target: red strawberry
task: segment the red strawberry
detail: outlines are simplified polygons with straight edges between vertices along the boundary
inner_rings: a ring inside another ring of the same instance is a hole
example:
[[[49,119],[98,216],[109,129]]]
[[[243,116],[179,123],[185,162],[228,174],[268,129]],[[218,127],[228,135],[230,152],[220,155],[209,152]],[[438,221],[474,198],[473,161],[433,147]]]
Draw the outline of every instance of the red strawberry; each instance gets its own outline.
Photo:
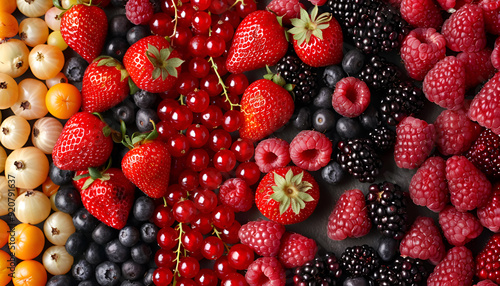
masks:
[[[294,50],[302,61],[307,64],[314,67],[320,67],[337,64],[341,62],[343,57],[343,36],[341,28],[336,19],[329,13],[324,13],[318,16],[318,8],[316,5],[310,16],[302,7],[300,13],[300,19],[291,19],[293,28],[288,31],[293,35],[293,42]]]
[[[130,91],[128,83],[129,74],[121,64],[115,59],[104,55],[103,57],[99,57],[90,64],[85,71],[81,89],[82,99],[82,110],[92,112],[103,112],[123,101],[128,95]]]
[[[343,240],[349,237],[357,238],[368,234],[372,226],[371,221],[368,215],[368,208],[366,207],[365,198],[362,192],[358,189],[353,189],[345,192],[339,199],[336,204],[334,209],[330,215],[328,220],[327,233],[328,237],[333,240]]]
[[[293,224],[303,221],[309,217],[315,209],[319,199],[319,187],[314,178],[306,171],[298,167],[293,166],[275,169],[262,178],[256,190],[255,198],[256,204],[261,213],[269,219],[282,224]]]
[[[163,37],[154,35],[143,38],[132,45],[125,53],[123,61],[125,67],[134,83],[140,88],[153,93],[163,92],[168,90],[173,87],[181,71],[181,66],[183,62],[180,58],[180,53],[170,47],[170,43]]]
[[[264,138],[283,126],[292,116],[294,109],[294,103],[290,94],[282,87],[270,80],[264,79],[260,79],[249,85],[242,96],[240,103],[242,112],[244,119],[243,124],[239,131],[241,138],[257,141]]]
[[[272,12],[259,10],[250,14],[242,20],[235,33],[233,39],[227,58],[226,63],[227,70],[231,73],[239,73],[265,67],[266,65],[273,66],[285,55],[288,47],[288,43],[286,39],[284,28],[281,26],[276,17]]]
[[[62,36],[64,40],[68,45],[70,47],[87,61],[91,62],[100,55],[106,39],[108,24],[107,17],[104,11],[100,8],[96,6],[92,6],[85,4],[78,4],[73,6],[64,13],[61,19],[60,30]]]
[[[90,167],[97,167],[103,165],[110,156],[113,146],[113,140],[109,135],[110,129],[106,124],[97,117],[88,112],[80,112],[73,115],[66,123],[54,147],[52,154],[52,158],[55,165],[60,169],[73,171],[86,170]]]
[[[75,178],[74,185],[80,192],[83,205],[91,214],[104,223],[109,226],[117,229],[121,229],[125,226],[134,201],[134,195],[135,187],[124,175],[120,169],[116,168],[111,168],[101,173],[95,171],[91,174],[82,172],[77,173],[78,177]],[[93,175],[98,177],[88,177]]]
[[[481,251],[476,258],[476,276],[478,276],[480,280],[488,279],[500,285],[500,264],[498,263],[500,260],[500,234],[498,233],[493,235],[492,235],[488,242],[482,251]]]

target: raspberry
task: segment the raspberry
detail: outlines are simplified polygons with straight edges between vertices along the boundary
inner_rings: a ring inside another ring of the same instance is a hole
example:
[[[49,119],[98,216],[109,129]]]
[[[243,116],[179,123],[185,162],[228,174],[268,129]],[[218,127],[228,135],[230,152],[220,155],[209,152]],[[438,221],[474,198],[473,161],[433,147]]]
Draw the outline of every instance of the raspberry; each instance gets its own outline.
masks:
[[[259,256],[275,256],[278,254],[280,245],[280,240],[285,231],[285,227],[281,224],[271,221],[260,220],[258,221],[251,221],[241,226],[241,227],[238,233],[241,243],[250,246]]]
[[[286,275],[285,271],[277,258],[273,257],[261,257],[252,262],[249,266],[245,275],[245,279],[250,286],[259,286],[263,285],[284,286],[286,281]]]
[[[428,259],[432,264],[437,265],[442,260],[445,255],[446,250],[439,230],[432,218],[420,216],[418,216],[415,221],[400,243],[400,252],[401,256],[408,256],[417,259],[426,260]]]
[[[476,168],[465,156],[453,156],[446,160],[446,178],[448,182],[451,203],[460,211],[468,211],[484,205],[488,199],[491,192],[491,184],[483,173]]]
[[[456,111],[448,110],[443,110],[433,123],[436,129],[436,144],[440,153],[447,156],[461,154],[469,149],[472,144],[478,137],[482,129],[478,124],[469,120],[465,111],[461,109]]]
[[[446,163],[444,159],[440,157],[430,157],[421,165],[411,180],[409,188],[410,197],[416,205],[425,206],[434,212],[439,212],[445,207],[449,200],[445,171]]]
[[[437,29],[443,22],[443,20],[440,9],[433,0],[402,0],[400,9],[402,18],[414,27],[421,28],[433,28]]]
[[[414,169],[422,164],[430,154],[434,145],[435,137],[435,128],[433,124],[429,124],[423,120],[409,116],[402,120],[398,125],[396,129],[397,136],[396,137],[396,141],[394,149],[394,158],[397,166],[401,168]]]
[[[484,206],[477,209],[477,215],[482,225],[487,228],[491,231],[496,233],[500,231],[500,183],[496,183],[493,187],[493,191],[488,201]]]
[[[359,79],[352,77],[347,77],[342,79],[336,84],[334,92],[332,98],[332,105],[335,111],[341,115],[347,117],[356,117],[363,113],[368,106],[370,102],[370,91],[368,87],[365,82]]]
[[[365,203],[365,199],[363,194],[358,188],[344,192],[337,202],[334,209],[330,215],[328,221],[327,234],[330,239],[335,240],[343,240],[349,237],[355,237],[353,238],[361,237],[369,233],[371,226],[371,221],[368,215],[368,210]]]
[[[453,9],[457,10],[458,9],[464,5],[473,2],[473,0],[437,0],[437,1],[443,10],[447,10],[451,13],[453,10]]]
[[[219,188],[218,198],[221,203],[231,208],[235,212],[244,212],[248,211],[252,207],[254,199],[254,194],[245,180],[238,178],[230,178],[225,181]]]
[[[308,130],[304,130],[297,134],[292,140],[290,144],[290,158],[295,165],[307,171],[315,171],[327,165],[331,159],[332,147],[332,143],[325,134],[316,131]]]
[[[476,257],[476,270],[475,275],[481,280],[488,279],[495,283],[500,284],[500,263],[498,263],[500,260],[500,233],[492,235],[486,245]]]
[[[487,32],[496,35],[500,35],[500,6],[499,1],[491,0],[484,0],[479,3],[479,5],[482,9],[485,23],[485,28]]]
[[[326,0],[309,0],[310,3],[314,5],[321,6],[325,4],[326,2]]]
[[[490,57],[491,62],[494,68],[496,69],[500,69],[500,37],[498,37],[495,42],[494,44],[494,48]]]
[[[452,206],[448,206],[439,213],[439,223],[445,237],[449,243],[455,246],[462,246],[480,235],[483,229],[483,227],[479,221],[477,217],[470,213],[466,212],[461,212],[457,210]]]
[[[497,72],[483,87],[479,93],[474,98],[471,104],[468,114],[469,118],[477,122],[482,126],[491,129],[495,133],[500,135],[500,119],[499,121],[500,113],[500,72]]]
[[[487,280],[483,280],[474,285],[475,286],[498,286],[497,284],[488,279]]]
[[[492,49],[486,48],[482,50],[477,52],[463,52],[457,55],[457,59],[463,62],[465,69],[466,75],[465,80],[465,84],[466,88],[471,88],[487,80],[493,76],[495,72],[495,68],[494,68],[490,59],[492,53]]]
[[[283,236],[281,240],[281,244],[278,257],[283,266],[287,268],[294,268],[302,266],[305,263],[309,261],[314,259],[318,248],[314,239],[310,239],[300,234],[296,233],[290,233],[286,232]]]
[[[467,286],[472,284],[473,272],[474,263],[472,253],[469,249],[464,246],[456,246],[448,251],[445,258],[436,266],[427,281],[427,286],[453,285],[456,286]]]
[[[478,5],[472,4],[466,4],[459,9],[448,18],[443,24],[441,31],[446,40],[448,49],[458,52],[476,52],[482,50],[486,45],[486,35],[484,27],[484,23],[482,10]]]
[[[494,134],[490,129],[486,129],[481,132],[479,136],[472,145],[465,155],[477,168],[487,176],[495,180],[500,178],[500,135]]]
[[[266,8],[274,13],[278,16],[282,16],[284,23],[288,24],[290,23],[290,19],[295,18],[299,18],[300,12],[300,8],[304,8],[304,5],[297,0],[272,0],[267,6]]]
[[[418,28],[411,31],[402,43],[401,50],[401,57],[405,67],[410,77],[416,80],[422,81],[427,73],[437,62],[445,57],[446,49],[446,42],[443,36],[433,28]]]
[[[284,140],[277,138],[269,138],[259,142],[255,149],[255,161],[259,168],[262,173],[267,173],[277,168],[285,167],[291,161],[289,151],[289,143]]]
[[[126,12],[126,16],[129,21],[136,25],[143,25],[147,24],[152,17],[154,13],[153,6],[150,1],[140,0],[128,0],[125,6]]]
[[[454,56],[447,56],[436,64],[426,75],[423,82],[423,91],[427,99],[446,109],[456,110],[462,107],[465,94],[465,86],[466,70],[464,64]]]

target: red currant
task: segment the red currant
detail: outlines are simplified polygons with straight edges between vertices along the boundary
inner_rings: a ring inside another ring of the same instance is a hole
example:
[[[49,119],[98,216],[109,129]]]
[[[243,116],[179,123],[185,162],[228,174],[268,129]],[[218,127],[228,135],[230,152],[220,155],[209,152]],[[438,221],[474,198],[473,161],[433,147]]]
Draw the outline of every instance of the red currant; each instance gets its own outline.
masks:
[[[215,168],[220,171],[223,172],[230,172],[235,167],[236,163],[236,159],[234,153],[230,150],[226,149],[222,149],[218,151],[217,151],[213,158],[213,163]]]
[[[210,130],[216,128],[222,124],[223,118],[223,114],[221,108],[217,106],[211,105],[209,105],[207,109],[203,112],[201,114],[201,123],[205,126]]]
[[[201,79],[200,84],[200,88],[206,91],[209,95],[210,96],[217,96],[221,94],[223,90],[222,86],[219,81],[218,77],[214,74],[209,74],[209,75]]]
[[[158,230],[157,237],[157,242],[159,246],[163,249],[169,250],[173,248],[177,245],[179,236],[179,231],[171,227],[163,227]]]
[[[241,225],[236,219],[229,228],[222,229],[220,235],[223,242],[230,244],[235,244],[239,242],[239,238],[238,234],[240,227],[241,229]]]
[[[184,232],[181,237],[181,241],[184,248],[189,251],[192,252],[197,250],[201,247],[203,239],[203,236],[200,231],[196,229],[187,228],[182,230],[184,230]]]
[[[191,228],[199,230],[203,235],[209,234],[208,233],[212,232],[213,228],[212,227],[211,217],[205,214],[201,213],[199,213],[195,218],[191,224]]]
[[[197,209],[202,213],[211,213],[216,207],[218,202],[217,197],[217,196],[213,191],[209,190],[201,190],[194,200],[193,200]]]
[[[170,16],[166,13],[154,13],[149,23],[149,27],[151,31],[152,34],[158,35],[163,37],[170,36],[173,34],[174,28],[174,23],[172,20],[171,16]]]
[[[178,182],[180,186],[188,191],[191,191],[195,189],[199,184],[199,180],[198,173],[188,168],[188,169],[183,170],[179,176],[178,181]]]
[[[226,276],[221,282],[221,286],[248,286],[248,284],[246,281],[245,277],[241,274],[236,272],[237,273],[231,273]]]
[[[227,258],[228,256],[228,262],[230,266],[238,270],[243,270],[247,269],[250,264],[254,261],[254,252],[249,246],[242,244],[236,244],[231,247],[231,248],[228,253]]]
[[[240,22],[240,18],[236,12],[237,11],[231,10],[227,10],[227,11],[221,14],[220,16],[220,20],[230,23],[232,25],[233,29],[236,29],[238,26]],[[234,2],[232,3],[227,2],[230,5],[234,4]]]
[[[253,144],[250,140],[241,138],[239,138],[235,141],[234,141],[231,147],[231,151],[233,151],[237,160],[240,162],[244,162],[248,161],[253,157],[255,149]]]
[[[216,66],[217,70],[218,73],[221,77],[228,73],[226,65],[226,57],[220,56],[222,57],[213,58],[214,65]],[[212,66],[211,71],[213,73],[215,73],[213,68]]]
[[[198,148],[190,151],[188,155],[187,154],[188,167],[192,170],[196,172],[200,172],[208,167],[210,160],[209,154],[204,149]],[[201,182],[201,174],[199,174],[199,179]]]
[[[219,20],[214,26],[212,30],[213,34],[220,36],[225,42],[230,42],[233,37],[234,33],[234,29],[230,23]]]
[[[190,145],[190,147],[195,148],[199,148],[203,146],[208,142],[209,134],[210,134],[208,130],[204,125],[198,124],[191,124],[186,130],[186,136]]]
[[[258,182],[260,177],[261,173],[256,163],[254,162],[245,162],[240,164],[239,164],[236,170],[236,177],[245,180],[248,184],[249,186],[253,185]]]
[[[188,126],[192,124],[193,116],[193,114],[189,107],[185,105],[180,105],[172,111],[170,121],[173,127],[178,130],[183,130],[187,128]]]
[[[217,276],[214,270],[206,268],[205,269],[201,269],[195,277],[194,280],[199,286],[217,286],[218,280]]]
[[[209,167],[199,172],[201,173],[199,175],[200,182],[200,186],[209,190],[214,190],[218,188],[222,182],[222,174],[216,169],[212,167]]]
[[[198,88],[199,88],[199,80],[188,72],[184,72],[182,73],[181,73],[176,81],[176,83],[175,87],[178,93],[184,95]]]
[[[209,260],[215,260],[222,256],[224,252],[224,244],[218,237],[214,236],[208,236],[208,237],[204,239],[201,247],[201,251],[204,257]]]
[[[232,143],[232,139],[230,133],[223,129],[216,129],[211,132],[209,136],[208,145],[210,149],[216,152],[222,149],[228,149],[230,148]]]
[[[171,226],[173,224],[175,220],[173,216],[171,208],[162,204],[159,204],[161,205],[156,206],[154,211],[151,220],[154,224],[160,228],[167,227]]]
[[[153,283],[158,286],[163,285],[168,285],[172,282],[173,278],[173,274],[171,270],[167,268],[162,267],[158,267],[153,273]]]
[[[215,261],[213,268],[215,271],[218,278],[222,280],[223,279],[229,274],[232,273],[236,273],[234,272],[238,271],[229,265],[227,256],[223,255]]]
[[[206,59],[199,57],[194,57],[189,63],[189,70],[192,75],[198,78],[202,78],[206,77],[209,73],[211,67],[209,63]],[[207,42],[205,43],[208,43],[208,39]]]
[[[167,142],[169,138],[178,132],[179,131],[175,129],[170,122],[163,120],[157,123],[156,124],[156,129],[158,133],[158,138],[165,142]]]
[[[203,90],[194,90],[186,95],[186,103],[190,110],[193,112],[199,113],[205,111],[207,107],[208,107],[210,102],[210,98],[207,92]]]
[[[180,276],[186,278],[193,278],[199,272],[200,268],[199,262],[194,258],[190,257],[182,257],[179,262],[178,269]]]
[[[243,116],[241,112],[236,110],[229,110],[224,113],[222,128],[228,132],[233,132],[237,130],[242,126],[243,122]]]
[[[206,10],[210,7],[212,0],[191,0],[191,2],[195,10],[202,10],[200,11]]]
[[[194,56],[204,58],[207,54],[205,43],[208,37],[204,35],[194,35],[189,42],[188,47],[189,52]]]
[[[191,26],[193,30],[196,34],[207,34],[210,28],[211,24],[211,17],[207,12],[201,11],[200,10],[195,12],[192,18],[191,22]]]
[[[182,25],[178,25],[175,32],[174,36],[172,38],[171,42],[173,47],[178,48],[183,48],[187,47],[190,41],[193,36],[191,30],[188,28]]]
[[[172,207],[177,202],[182,199],[186,199],[187,197],[187,190],[183,189],[179,184],[171,184],[168,188],[167,194],[165,198],[167,202],[168,206]],[[172,215],[173,217],[173,212]]]
[[[223,54],[226,48],[226,46],[225,42],[223,38],[215,34],[208,37],[206,43],[205,41],[205,45],[208,55],[209,56],[214,58],[219,57]]]
[[[195,206],[193,202],[190,200],[180,200],[172,207],[173,215],[176,220],[177,221],[181,223],[190,223],[195,217],[198,211]]]
[[[176,254],[171,250],[161,249],[161,248],[156,251],[155,256],[155,264],[159,267],[171,268],[176,265],[175,264]]]
[[[178,25],[188,27],[192,24],[191,23],[193,16],[196,11],[190,3],[188,4],[184,4],[178,8]]]
[[[230,227],[233,223],[235,219],[235,215],[233,210],[232,210],[228,207],[224,205],[220,205],[216,207],[212,213],[212,222],[214,226],[220,229],[224,229]]]
[[[217,15],[221,14],[228,9],[228,5],[226,1],[224,0],[212,0],[212,2],[209,8],[209,10],[213,15]]]
[[[166,13],[172,17],[175,15],[175,6],[174,1],[176,0],[162,0],[160,3],[160,7],[162,11],[162,12]]]
[[[253,0],[249,0],[242,2],[238,3],[235,7],[236,12],[240,18],[244,18],[251,13],[256,11],[257,9],[257,5],[255,1]]]
[[[248,87],[249,83],[248,78],[243,74],[231,74],[226,78],[225,83],[229,92],[232,93],[239,95],[243,94],[246,88]]]
[[[184,156],[188,152],[190,148],[189,143],[187,139],[183,134],[178,133],[172,136],[171,136],[167,142],[167,146],[170,154],[174,157],[179,157]]]
[[[172,111],[180,105],[176,100],[169,98],[167,98],[162,100],[159,104],[157,108],[157,114],[160,119],[160,120],[164,120],[168,121],[170,120]]]

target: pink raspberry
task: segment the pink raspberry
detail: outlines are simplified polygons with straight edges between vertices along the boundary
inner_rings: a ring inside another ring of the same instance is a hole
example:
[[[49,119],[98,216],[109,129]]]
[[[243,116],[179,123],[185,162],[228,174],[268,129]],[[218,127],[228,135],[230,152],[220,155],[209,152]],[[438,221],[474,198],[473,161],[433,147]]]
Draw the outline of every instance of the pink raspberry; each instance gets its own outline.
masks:
[[[368,211],[363,193],[358,189],[353,189],[345,192],[341,195],[328,219],[327,234],[330,239],[335,240],[343,240],[349,237],[357,238],[368,234],[372,226],[371,221],[368,215]]]
[[[440,153],[447,156],[460,154],[468,150],[472,144],[478,137],[482,130],[482,129],[477,123],[473,122],[467,117],[467,113],[462,109],[456,110],[458,111],[446,110],[442,111],[434,123],[436,130],[436,144]]]
[[[497,37],[497,38],[494,44],[494,48],[491,55],[490,59],[492,64],[495,69],[500,69],[500,37]]]
[[[314,5],[321,6],[325,4],[326,2],[326,0],[309,0],[310,3]]]
[[[443,23],[443,19],[441,14],[441,10],[433,0],[402,0],[400,9],[402,18],[414,27],[421,28],[433,28],[437,29]]]
[[[351,77],[345,77],[336,84],[334,92],[332,98],[332,105],[335,111],[341,115],[348,118],[356,117],[363,113],[368,106],[370,102],[370,91],[368,87],[365,82],[357,78]]]
[[[431,153],[435,140],[435,128],[433,124],[429,124],[423,120],[410,116],[402,120],[398,125],[396,129],[396,141],[394,149],[394,158],[397,165],[399,168],[413,169],[421,165]]]
[[[238,235],[242,244],[244,244],[252,248],[259,256],[275,256],[279,253],[280,242],[281,238],[285,231],[285,227],[281,224],[271,221],[260,220],[256,221],[251,221],[241,226]]]
[[[500,135],[500,72],[497,72],[483,87],[479,93],[474,98],[471,104],[468,114],[469,118],[477,122],[482,126],[491,129],[495,133]]]
[[[407,256],[424,260],[429,260],[432,264],[437,265],[442,260],[446,253],[446,249],[439,230],[432,218],[420,216],[418,216],[408,232],[405,235],[400,244],[400,254],[403,256]]]
[[[286,232],[283,236],[281,240],[281,244],[278,256],[279,260],[285,268],[294,268],[302,266],[305,263],[314,259],[318,248],[314,239],[310,239],[300,234],[296,233],[292,233]]]
[[[126,12],[126,16],[129,21],[136,25],[143,25],[147,24],[152,17],[154,13],[153,6],[150,1],[140,0],[128,0],[125,6]]]
[[[496,0],[484,0],[479,3],[479,5],[483,11],[484,20],[485,24],[485,28],[487,32],[496,35],[500,35],[500,2]]]
[[[246,181],[240,178],[230,178],[225,181],[219,188],[218,198],[221,203],[231,208],[235,212],[244,212],[248,211],[252,207],[254,199],[254,194],[250,188]]]
[[[419,81],[423,80],[428,71],[439,61],[445,57],[446,51],[446,42],[443,36],[433,28],[418,28],[411,31],[404,40],[401,46],[401,58],[410,77]]]
[[[488,279],[487,280],[483,280],[474,285],[475,286],[498,286],[497,284],[492,281]]]
[[[437,1],[443,10],[450,10],[449,12],[453,11],[449,9],[458,9],[464,5],[473,2],[473,0],[437,0]]]
[[[470,52],[476,52],[485,48],[486,44],[486,35],[484,27],[483,13],[481,8],[477,5],[473,4],[466,4],[459,9],[448,18],[443,24],[441,31],[442,35],[446,38],[448,48],[454,51],[459,52],[465,51]]]
[[[457,55],[457,59],[459,59],[464,64],[465,70],[465,85],[467,89],[472,88],[481,83],[487,80],[493,76],[495,72],[495,68],[494,68],[490,59],[492,53],[492,49],[486,48],[482,50],[477,52],[463,52]]]
[[[452,204],[460,211],[468,211],[484,205],[487,201],[491,192],[491,184],[483,173],[476,168],[466,157],[455,155],[446,160],[446,176],[450,193],[450,199]]]
[[[259,168],[262,173],[267,173],[277,168],[286,167],[291,160],[290,158],[289,147],[289,143],[284,140],[277,138],[269,138],[259,142],[255,149],[255,161]]]
[[[315,171],[325,166],[330,162],[332,150],[332,143],[325,134],[316,131],[308,130],[304,130],[297,134],[292,140],[290,144],[290,158],[295,165],[307,171]]]
[[[261,257],[252,262],[249,266],[245,275],[245,279],[250,286],[285,286],[286,282],[286,274],[284,269],[277,258],[273,257]]]
[[[491,231],[496,233],[500,232],[500,183],[496,183],[493,187],[493,192],[489,199],[485,205],[477,209],[477,215],[482,225],[487,228]]]
[[[445,171],[446,163],[444,159],[440,157],[430,157],[421,165],[411,180],[409,188],[410,197],[416,205],[425,206],[434,212],[439,212],[445,207],[449,200],[449,197]]]
[[[295,18],[299,18],[300,12],[300,8],[304,8],[304,5],[297,0],[272,0],[267,6],[266,8],[274,13],[278,16],[282,16],[284,23],[288,24],[290,23],[290,19]]]
[[[444,285],[465,286],[471,285],[474,272],[474,260],[471,251],[464,246],[456,246],[449,250],[444,258],[434,269],[427,280],[427,286],[440,286]]]
[[[452,56],[447,56],[436,64],[426,75],[423,82],[423,91],[427,99],[446,109],[456,110],[462,107],[465,95],[465,85],[466,71],[463,62]]]
[[[483,227],[476,216],[468,212],[459,212],[456,208],[452,206],[448,206],[443,210],[439,214],[439,223],[445,237],[449,243],[455,246],[462,246],[480,235],[483,229]]]

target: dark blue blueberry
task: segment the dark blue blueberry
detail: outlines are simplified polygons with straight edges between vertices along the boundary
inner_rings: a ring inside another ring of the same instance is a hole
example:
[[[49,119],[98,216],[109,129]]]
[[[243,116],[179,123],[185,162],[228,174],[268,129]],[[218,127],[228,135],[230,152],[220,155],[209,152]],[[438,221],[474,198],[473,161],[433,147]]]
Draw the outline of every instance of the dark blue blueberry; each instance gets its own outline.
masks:
[[[114,238],[117,236],[117,230],[103,223],[99,223],[92,233],[92,237],[93,241],[101,245],[103,245],[109,242]]]
[[[108,29],[109,36],[126,38],[127,33],[129,29],[130,29],[134,26],[127,18],[125,14],[117,14],[111,18],[109,22]]]
[[[73,223],[75,227],[76,230],[79,230],[89,234],[92,233],[92,232],[99,223],[99,221],[83,207],[82,207],[75,212],[73,216]]]
[[[336,124],[334,111],[331,109],[321,108],[314,112],[313,117],[312,115],[313,128],[317,131],[321,132],[325,132],[330,130],[334,128]]]
[[[141,89],[136,92],[133,95],[134,102],[136,106],[142,109],[145,109],[154,107],[156,102],[158,98],[158,94],[149,92]]]
[[[150,246],[144,243],[141,243],[131,248],[131,256],[133,260],[137,263],[141,264],[145,264],[149,262],[151,260],[153,253]]]
[[[113,113],[113,117],[117,122],[123,121],[128,124],[131,123],[135,122],[135,106],[133,102],[129,99],[127,98],[117,105],[111,108],[111,110]]]
[[[70,276],[66,275],[57,275],[52,277],[47,281],[46,286],[63,286],[74,285],[75,283],[74,279]]]
[[[71,255],[74,257],[81,255],[85,250],[88,246],[88,241],[86,237],[82,232],[78,231],[70,235],[67,240],[65,246],[66,251]]]
[[[90,263],[94,265],[96,265],[104,261],[105,259],[105,254],[103,248],[103,246],[95,242],[91,242],[89,246],[87,248],[84,253],[84,258]]]
[[[139,26],[135,26],[128,30],[126,37],[129,44],[130,45],[132,45],[141,39],[150,35],[151,35],[149,28],[146,26],[141,25]]]
[[[329,161],[331,162],[321,169],[321,175],[324,181],[328,183],[333,185],[338,183],[341,181],[345,174],[345,172],[341,167],[336,161]]]
[[[374,129],[377,128],[380,122],[378,118],[378,114],[376,109],[371,105],[359,116],[359,120],[363,128],[364,128],[369,131]]]
[[[89,262],[84,259],[80,259],[75,263],[73,265],[71,271],[72,276],[78,281],[82,281],[89,280],[94,276],[94,270],[93,266]]]
[[[114,37],[116,38],[112,38],[106,42],[103,48],[103,54],[110,56],[120,61],[123,61],[123,58],[129,46],[128,42],[123,38],[119,37]]]
[[[363,130],[359,121],[353,118],[342,117],[337,120],[336,127],[337,134],[342,138],[345,139],[349,139],[358,138],[362,135],[363,131]]]
[[[152,286],[154,285],[153,280],[153,274],[155,270],[155,268],[150,268],[145,274],[143,278],[143,284],[146,286]]]
[[[157,231],[158,231],[156,226],[152,223],[148,222],[142,225],[140,229],[141,234],[141,238],[143,242],[148,243],[152,243],[156,241]]]
[[[344,56],[342,62],[342,67],[346,74],[350,76],[352,76],[358,74],[364,66],[365,59],[365,55],[360,51],[356,49],[350,49]]]
[[[68,184],[60,187],[55,196],[54,203],[57,209],[61,211],[72,215],[80,209],[81,209],[82,205],[80,194],[79,191],[72,185]]]
[[[157,114],[156,110],[150,109],[139,109],[136,114],[136,126],[139,132],[148,132],[152,130],[153,129],[153,125],[151,122],[151,120],[155,122],[155,123],[159,122],[159,118]]]
[[[140,232],[136,227],[128,225],[123,228],[119,231],[119,236],[118,236],[120,243],[126,247],[131,247],[137,243],[140,239]]]
[[[126,280],[124,281],[119,285],[122,286],[144,286],[144,284],[142,282],[138,281],[130,281]]]
[[[292,125],[299,130],[306,130],[311,129],[312,126],[311,111],[308,107],[302,107],[296,112],[295,112],[291,120],[292,120]]]
[[[81,82],[83,79],[84,73],[89,64],[86,60],[79,56],[73,56],[66,60],[63,70],[64,75],[68,78],[68,81],[73,82]]]
[[[381,259],[385,262],[389,262],[394,260],[398,254],[400,241],[396,240],[391,237],[382,236],[379,240],[377,251]]]
[[[155,207],[153,199],[149,197],[145,196],[141,196],[135,200],[132,211],[134,216],[136,220],[141,221],[145,221],[149,220],[152,216],[154,212]]]
[[[332,89],[334,89],[336,85],[342,78],[346,77],[346,76],[341,66],[337,65],[334,65],[326,67],[323,73],[323,80],[326,86]]]
[[[319,91],[316,97],[314,98],[313,105],[318,108],[332,108],[332,100],[333,90],[330,88],[326,87],[322,87]]]
[[[91,279],[93,280],[89,280],[81,281],[79,284],[78,282],[78,286],[99,286],[99,285],[96,280]]]
[[[111,262],[120,263],[124,262],[130,258],[130,248],[123,245],[119,240],[120,239],[114,239],[106,244],[104,248],[105,253],[108,258]]]
[[[362,277],[349,277],[344,280],[343,286],[369,286],[368,280],[366,278]]]
[[[136,280],[143,276],[145,272],[144,266],[132,260],[128,260],[121,264],[121,270],[123,278],[129,280]]]
[[[110,261],[106,261],[98,265],[95,270],[95,275],[98,283],[102,286],[111,286],[120,284],[121,274],[121,270],[119,266],[117,264]]]
[[[74,171],[64,170],[63,170],[59,168],[52,162],[50,165],[49,174],[49,176],[53,183],[60,186],[71,183],[75,173]]]

